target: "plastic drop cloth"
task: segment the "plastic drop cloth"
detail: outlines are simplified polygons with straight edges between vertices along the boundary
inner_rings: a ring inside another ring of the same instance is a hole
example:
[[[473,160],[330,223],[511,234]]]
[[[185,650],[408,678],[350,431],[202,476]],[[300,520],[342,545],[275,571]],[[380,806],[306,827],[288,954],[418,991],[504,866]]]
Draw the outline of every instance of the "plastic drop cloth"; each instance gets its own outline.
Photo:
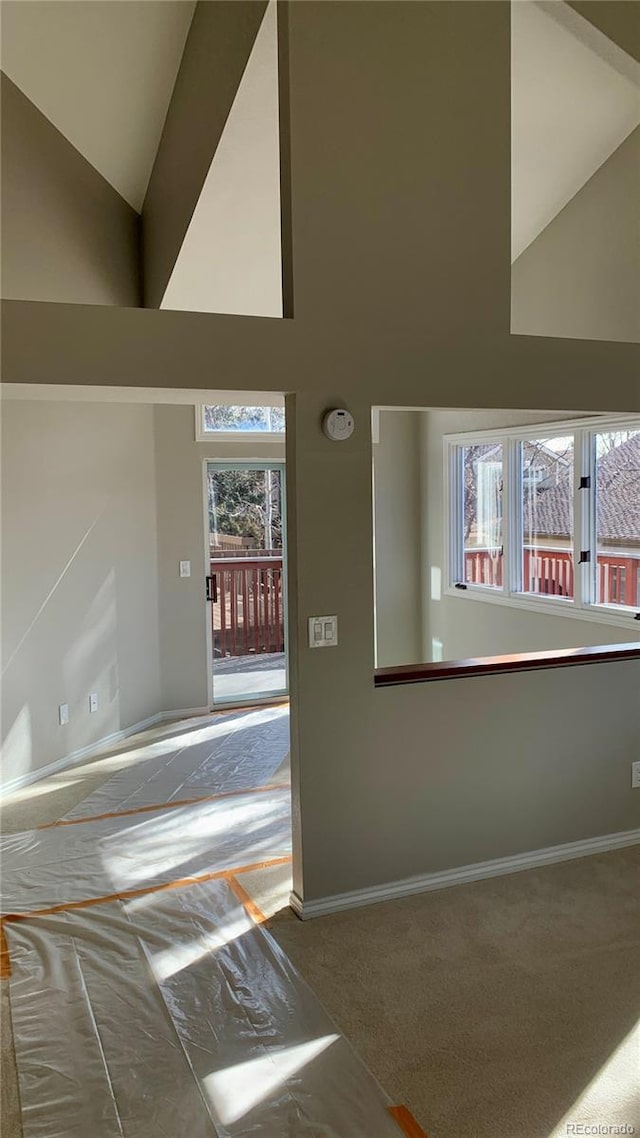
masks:
[[[399,1128],[386,1111],[387,1099],[268,933],[253,923],[227,880],[219,879],[41,916],[27,915],[35,910],[178,882],[181,878],[228,871],[290,855],[290,804],[288,788],[259,790],[266,782],[284,783],[289,742],[287,707],[219,716],[213,723],[154,741],[126,754],[128,765],[67,816],[89,821],[8,836],[2,840],[4,913],[28,913],[23,920],[5,922],[12,968],[10,989],[25,1138],[355,1138],[399,1138]],[[162,810],[163,804],[251,788],[251,792]],[[254,895],[263,878],[284,869],[276,864],[271,870],[249,871],[244,879]],[[158,810],[109,818],[95,816],[151,806]]]
[[[284,787],[129,816],[98,819],[89,822],[5,835],[0,841],[2,865],[2,913],[19,913],[155,886],[190,877],[289,856],[291,848],[290,792]]]
[[[148,744],[131,752],[129,764],[65,816],[70,819],[134,809],[144,806],[205,797],[215,794],[261,786],[276,776],[289,751],[289,711],[287,705],[245,712],[235,712],[218,717],[204,726]]]
[[[12,962],[11,993],[25,1138],[340,1138],[399,1138],[398,1126],[387,1113],[388,1100],[267,931],[253,924],[227,882],[221,880],[47,917],[35,917],[6,926]]]

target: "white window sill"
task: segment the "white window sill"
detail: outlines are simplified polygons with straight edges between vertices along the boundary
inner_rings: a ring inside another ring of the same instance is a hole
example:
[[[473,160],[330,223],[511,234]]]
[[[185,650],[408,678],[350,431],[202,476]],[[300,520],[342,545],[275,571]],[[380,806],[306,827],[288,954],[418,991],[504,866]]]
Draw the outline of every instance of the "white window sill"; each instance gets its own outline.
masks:
[[[640,625],[640,621],[635,619],[637,610],[620,606],[593,605],[581,607],[567,598],[546,596],[530,596],[521,593],[509,594],[501,590],[468,583],[464,589],[448,586],[443,595],[469,601],[501,605],[506,607],[520,609],[535,613],[596,623],[625,629],[631,633],[637,633]]]
[[[285,436],[285,431],[275,432],[236,429],[231,431],[215,430],[196,430],[196,442],[233,444],[244,443],[254,444],[259,443],[268,443],[281,442],[284,446]]]

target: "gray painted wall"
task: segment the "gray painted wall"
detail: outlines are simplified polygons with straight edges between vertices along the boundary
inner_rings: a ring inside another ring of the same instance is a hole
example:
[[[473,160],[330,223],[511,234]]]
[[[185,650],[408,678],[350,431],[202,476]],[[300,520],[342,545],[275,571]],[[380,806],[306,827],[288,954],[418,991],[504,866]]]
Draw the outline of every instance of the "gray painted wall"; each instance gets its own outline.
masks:
[[[512,265],[511,330],[517,334],[638,342],[640,338],[640,244],[638,240],[638,202],[640,198],[640,128],[637,128]]]
[[[568,4],[621,47],[635,59],[640,60],[640,25],[633,5],[624,0],[567,0]]]
[[[2,296],[17,299],[100,305],[137,305],[140,301],[140,286],[138,216],[131,207],[3,73],[2,78],[2,222],[1,277]]]
[[[379,428],[378,441],[373,447],[374,466],[375,584],[377,663],[380,667],[421,661],[422,657],[422,639],[421,632],[422,610],[419,550],[421,528],[420,505],[420,475],[419,420],[416,413],[380,411],[378,416]]]
[[[292,391],[288,455],[291,667],[296,888],[306,899],[544,845],[637,826],[639,797],[630,788],[629,765],[640,743],[639,665],[634,662],[380,690],[373,687],[373,597],[370,405],[505,407],[629,411],[640,410],[637,350],[627,344],[510,335],[510,6],[503,3],[309,3],[289,7],[292,228],[295,319],[278,321],[173,312],[9,303],[4,312],[4,376],[7,381]],[[339,646],[321,653],[307,648],[307,616],[327,612],[340,616]],[[319,423],[326,407],[348,406],[358,424],[353,439],[336,446],[324,438]]]
[[[161,707],[157,617],[155,478],[152,408],[144,406],[12,401],[2,403],[2,701],[3,781],[26,774],[156,713]],[[58,725],[58,704],[69,703],[69,725]],[[89,692],[98,692],[99,711],[89,714]]]
[[[284,442],[195,443],[194,407],[5,400],[2,405],[2,664],[3,782],[37,769],[158,713],[209,708],[207,620],[204,584],[206,550],[202,460],[284,459]],[[70,704],[70,725],[58,726],[58,704]],[[179,560],[192,560],[192,577],[179,578]],[[89,714],[88,695],[98,691],[99,713]]]
[[[296,888],[308,900],[460,865],[631,828],[640,824],[640,806],[630,784],[630,765],[640,742],[638,699],[640,664],[633,662],[493,677],[479,677],[377,690],[373,686],[372,513],[353,506],[370,501],[371,445],[367,428],[368,399],[351,399],[350,408],[364,428],[338,447],[323,438],[319,425],[323,396],[296,395],[296,441],[289,502],[297,516],[289,531],[296,533],[295,547],[290,546],[291,586],[302,614],[336,612],[339,619],[339,646],[332,651],[308,651],[303,619],[294,630],[292,680],[297,707],[293,739],[302,859],[294,867]]]

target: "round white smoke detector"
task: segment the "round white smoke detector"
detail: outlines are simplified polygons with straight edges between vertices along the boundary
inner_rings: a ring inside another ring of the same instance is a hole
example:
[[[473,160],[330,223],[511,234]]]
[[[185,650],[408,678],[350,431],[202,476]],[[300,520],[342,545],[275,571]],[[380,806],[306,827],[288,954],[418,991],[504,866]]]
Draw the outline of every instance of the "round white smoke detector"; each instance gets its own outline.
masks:
[[[324,416],[322,426],[324,434],[333,441],[340,441],[348,439],[353,433],[355,425],[354,418],[347,409],[334,409],[327,412]]]

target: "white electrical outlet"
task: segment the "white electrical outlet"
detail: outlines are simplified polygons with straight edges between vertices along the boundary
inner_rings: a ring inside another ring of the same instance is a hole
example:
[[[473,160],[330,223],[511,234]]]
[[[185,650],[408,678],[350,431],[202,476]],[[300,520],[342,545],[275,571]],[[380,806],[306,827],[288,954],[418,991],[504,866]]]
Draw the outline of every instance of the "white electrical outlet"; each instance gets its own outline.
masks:
[[[95,713],[98,709],[98,694],[94,692],[90,694],[89,699],[89,709],[90,713]]]
[[[59,705],[59,723],[61,726],[67,724],[69,721],[69,705],[65,703]]]
[[[191,576],[191,560],[184,560],[179,562],[179,574],[181,578],[187,578]]]
[[[640,788],[640,761],[636,761],[631,764],[632,771],[632,775],[631,784],[632,788]]]

